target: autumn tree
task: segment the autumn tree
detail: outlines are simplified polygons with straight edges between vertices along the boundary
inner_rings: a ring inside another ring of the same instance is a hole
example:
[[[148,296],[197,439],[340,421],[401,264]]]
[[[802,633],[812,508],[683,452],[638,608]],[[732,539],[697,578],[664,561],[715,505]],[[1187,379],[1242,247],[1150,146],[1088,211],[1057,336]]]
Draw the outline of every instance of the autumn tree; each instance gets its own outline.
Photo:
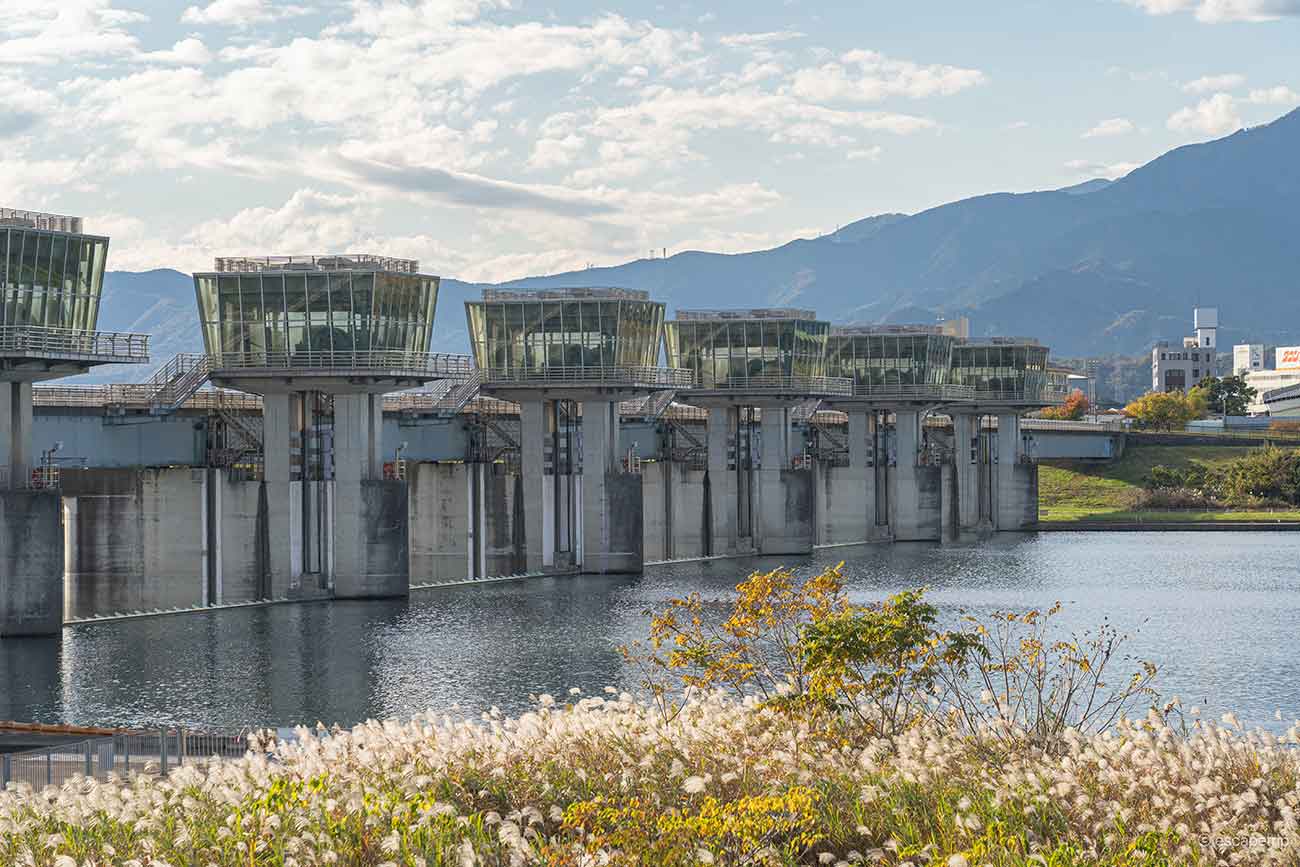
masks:
[[[1173,392],[1149,392],[1125,406],[1125,414],[1143,426],[1161,430],[1171,430],[1184,427],[1187,422],[1205,416],[1207,406],[1202,395]]]
[[[1041,416],[1046,419],[1065,420],[1079,420],[1084,418],[1090,408],[1090,403],[1081,390],[1076,388],[1067,397],[1062,405],[1058,407],[1050,407],[1043,410]]]

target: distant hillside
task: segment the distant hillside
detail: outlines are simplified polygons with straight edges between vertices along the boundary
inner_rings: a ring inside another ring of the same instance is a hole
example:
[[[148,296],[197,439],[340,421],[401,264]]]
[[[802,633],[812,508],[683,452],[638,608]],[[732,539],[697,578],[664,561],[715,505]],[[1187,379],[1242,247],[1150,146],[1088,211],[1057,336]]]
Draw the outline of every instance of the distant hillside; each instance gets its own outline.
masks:
[[[1056,191],[978,196],[916,214],[868,218],[822,238],[795,241],[771,250],[733,255],[687,252],[667,258],[514,281],[511,286],[621,286],[645,288],[672,305],[803,304],[836,321],[895,321],[900,310],[908,317],[968,314],[978,334],[1012,331],[1038,336],[1062,354],[1138,353],[1156,338],[1179,339],[1190,325],[1190,308],[1197,303],[1220,306],[1224,340],[1300,341],[1300,159],[1300,109],[1268,125],[1241,131],[1217,141],[1177,148],[1115,182],[1097,180]]]
[[[1300,343],[1300,123],[1300,109],[1274,122],[1207,143],[1179,147],[1116,181],[1097,179],[1059,190],[1019,194],[995,193],[943,205],[915,215],[891,214],[868,217],[819,238],[795,240],[774,249],[738,254],[687,251],[665,258],[512,281],[510,287],[618,286],[645,289],[671,306],[808,306],[835,322],[927,321],[942,316],[969,315],[976,334],[1016,334],[1039,337],[1059,356],[1140,355],[1157,339],[1180,339],[1190,327],[1191,309],[1196,303],[1220,307],[1220,342]],[[191,280],[176,271],[109,274],[101,326],[154,331],[156,358],[200,347]],[[448,351],[468,351],[462,304],[482,287],[444,278],[435,330],[435,347]]]

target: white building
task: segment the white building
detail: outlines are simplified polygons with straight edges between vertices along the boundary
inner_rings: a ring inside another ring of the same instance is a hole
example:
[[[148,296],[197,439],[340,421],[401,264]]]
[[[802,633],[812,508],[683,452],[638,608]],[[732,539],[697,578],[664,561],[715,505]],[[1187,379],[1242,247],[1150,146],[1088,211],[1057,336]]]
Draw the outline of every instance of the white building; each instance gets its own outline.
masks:
[[[1241,376],[1256,371],[1265,370],[1265,350],[1263,344],[1242,344],[1233,346],[1233,376]]]
[[[1218,316],[1218,308],[1194,308],[1194,334],[1183,339],[1181,346],[1175,346],[1166,341],[1159,342],[1152,350],[1152,390],[1157,392],[1172,391],[1185,391],[1196,385],[1204,377],[1217,375],[1216,363]]]
[[[1256,390],[1256,396],[1247,409],[1252,414],[1262,414],[1266,412],[1277,415],[1277,407],[1271,407],[1264,402],[1264,395],[1270,391],[1300,384],[1300,346],[1278,347],[1275,352],[1275,367],[1247,373],[1245,377],[1247,384]]]

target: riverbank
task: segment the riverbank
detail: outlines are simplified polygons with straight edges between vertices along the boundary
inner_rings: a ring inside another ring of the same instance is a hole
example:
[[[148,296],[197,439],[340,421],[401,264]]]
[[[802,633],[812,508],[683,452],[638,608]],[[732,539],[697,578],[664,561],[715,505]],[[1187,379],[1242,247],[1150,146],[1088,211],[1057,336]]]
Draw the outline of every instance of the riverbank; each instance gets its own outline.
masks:
[[[1284,742],[1198,722],[1187,734],[1157,720],[1122,724],[1110,736],[1067,735],[1057,753],[998,747],[927,725],[889,738],[843,737],[830,749],[815,729],[767,709],[715,697],[699,700],[668,721],[654,708],[625,696],[570,697],[566,707],[543,695],[535,709],[514,720],[490,713],[479,723],[428,717],[363,725],[252,751],[242,759],[177,769],[169,777],[135,776],[129,782],[87,783],[39,794],[23,788],[0,794],[0,855],[5,863],[316,864],[644,864],[667,865],[754,863],[793,865],[873,863],[955,865],[1216,864],[1216,846],[1258,845],[1241,864],[1293,864],[1300,854],[1294,806],[1300,759]]]
[[[1093,528],[1159,530],[1194,528],[1235,529],[1290,529],[1291,524],[1300,525],[1300,510],[1244,510],[1188,511],[1142,509],[1143,481],[1152,468],[1160,465],[1181,471],[1195,466],[1209,468],[1228,463],[1248,453],[1250,448],[1240,446],[1170,445],[1134,445],[1120,459],[1110,462],[1044,461],[1039,466],[1040,529],[1089,529]]]

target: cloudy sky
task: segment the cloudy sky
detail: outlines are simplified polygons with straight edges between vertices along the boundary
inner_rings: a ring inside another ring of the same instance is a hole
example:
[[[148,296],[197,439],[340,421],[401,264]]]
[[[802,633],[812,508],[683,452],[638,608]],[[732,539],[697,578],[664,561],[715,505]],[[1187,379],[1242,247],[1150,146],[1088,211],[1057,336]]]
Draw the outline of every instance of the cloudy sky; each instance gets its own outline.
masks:
[[[110,268],[206,267],[214,255],[370,251],[419,258],[427,272],[476,280],[498,280],[699,248],[727,252],[768,247],[880,212],[910,212],[977,193],[1054,188],[1094,177],[1119,175],[1172,147],[1271,119],[1300,104],[1300,0],[940,0],[906,3],[865,0],[696,0],[658,4],[512,0],[200,0],[194,5],[137,0],[0,0],[0,205],[84,215],[89,230],[111,235]]]

